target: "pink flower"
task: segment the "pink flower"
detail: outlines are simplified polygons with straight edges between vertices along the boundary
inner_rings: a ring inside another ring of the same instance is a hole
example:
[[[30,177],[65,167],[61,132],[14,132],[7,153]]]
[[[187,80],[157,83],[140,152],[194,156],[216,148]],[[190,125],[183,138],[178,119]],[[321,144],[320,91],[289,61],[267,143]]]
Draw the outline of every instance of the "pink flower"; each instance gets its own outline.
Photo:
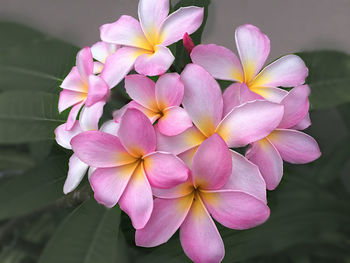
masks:
[[[174,58],[171,52],[167,47],[181,39],[186,31],[191,34],[199,28],[203,19],[203,8],[195,7],[194,6],[182,8],[169,15],[169,0],[140,0],[138,7],[138,14],[140,22],[134,18],[129,16],[121,16],[120,19],[113,23],[101,26],[100,31],[102,40],[108,43],[123,45],[124,47],[120,49],[113,55],[108,58],[104,69],[102,75],[109,85],[113,87],[123,79],[126,74],[134,67],[137,72],[144,75],[154,76],[162,74],[167,71],[173,62]]]
[[[217,134],[213,134],[200,145],[193,158],[192,173],[187,182],[172,189],[155,189],[153,194],[157,197],[154,201],[154,208],[150,219],[144,228],[136,230],[136,235],[135,239],[138,246],[151,247],[167,242],[172,235],[180,228],[180,238],[181,244],[187,256],[194,262],[219,262],[223,259],[225,251],[223,242],[211,216],[218,222],[227,227],[240,230],[254,227],[266,221],[269,216],[270,212],[266,202],[266,192],[265,185],[261,177],[250,177],[241,172],[235,176],[231,176],[232,164],[231,155],[225,142]]]
[[[267,189],[272,190],[276,188],[281,180],[283,173],[283,160],[292,163],[304,164],[315,160],[320,157],[321,153],[317,142],[310,136],[295,129],[305,128],[310,124],[308,116],[309,104],[308,98],[310,91],[308,85],[304,85],[293,88],[282,100],[280,104],[284,105],[284,115],[276,130],[275,130],[265,138],[251,144],[251,148],[247,151],[246,156],[249,160],[258,166],[267,186]]]
[[[160,132],[168,136],[176,135],[182,132],[192,126],[192,122],[186,111],[183,108],[179,107],[182,101],[184,92],[184,87],[180,79],[180,76],[176,73],[168,73],[159,77],[157,84],[147,77],[142,75],[130,75],[125,78],[125,88],[127,93],[133,100],[133,102],[128,104],[125,108],[136,108],[143,112],[153,123],[158,119],[157,126]]]
[[[158,150],[170,152],[178,154],[188,151],[195,151],[200,144],[207,138],[216,133],[225,141],[229,148],[236,147],[241,147],[266,137],[278,126],[283,116],[284,106],[271,102],[258,100],[253,102],[249,102],[233,109],[226,114],[223,114],[223,98],[219,85],[207,71],[198,65],[194,64],[188,64],[180,76],[185,88],[182,104],[195,125],[177,136],[166,136],[160,133],[157,134]]]
[[[107,58],[111,55],[115,53],[118,48],[120,48],[120,46],[113,44],[111,44],[100,41],[91,46],[91,52],[94,59],[97,60],[94,64],[93,70],[94,74],[100,74],[102,70]]]
[[[73,191],[80,183],[87,171],[89,169],[89,174],[91,174],[94,169],[93,167],[88,168],[90,166],[83,162],[74,154],[69,158],[69,167],[67,177],[63,189],[64,194],[67,194]],[[70,142],[72,138],[86,130],[83,130],[79,123],[80,122],[76,120],[71,130],[66,130],[66,124],[62,124],[55,129],[55,134],[57,143],[64,148],[68,149],[72,149]],[[116,134],[120,125],[112,120],[106,122],[101,126],[100,131],[112,134]]]
[[[70,107],[72,107],[69,114],[66,125],[66,130],[71,130],[75,122],[77,116],[81,108],[83,108],[80,114],[80,124],[84,130],[91,130],[89,129],[98,130],[98,122],[101,116],[102,116],[103,108],[109,93],[109,88],[102,78],[93,74],[93,58],[89,47],[86,47],[78,52],[77,56],[76,65],[62,82],[61,87],[63,89],[60,94],[58,106],[60,112],[61,112]]]
[[[276,87],[295,87],[303,84],[308,74],[308,70],[301,58],[295,55],[287,55],[280,58],[263,69],[262,68],[265,63],[270,51],[270,41],[266,35],[261,32],[258,28],[252,25],[247,24],[237,27],[235,34],[236,43],[240,59],[230,50],[222,46],[218,46],[213,44],[207,45],[198,45],[192,50],[191,57],[193,62],[200,65],[210,72],[214,78],[234,81],[240,83],[245,83],[250,90],[255,93],[270,101],[279,103],[287,93],[286,91]]]
[[[185,165],[179,158],[172,154],[156,151],[156,137],[154,129],[148,118],[141,111],[134,109],[128,109],[123,116],[119,125],[118,136],[119,137],[98,131],[90,131],[84,132],[74,137],[71,141],[72,148],[79,159],[91,166],[97,168],[91,176],[90,182],[95,194],[95,199],[108,207],[112,207],[118,202],[121,209],[129,215],[136,229],[141,228],[146,224],[151,214],[153,207],[153,202],[151,185],[158,188],[167,188],[172,187],[187,180],[188,174],[188,169]]]

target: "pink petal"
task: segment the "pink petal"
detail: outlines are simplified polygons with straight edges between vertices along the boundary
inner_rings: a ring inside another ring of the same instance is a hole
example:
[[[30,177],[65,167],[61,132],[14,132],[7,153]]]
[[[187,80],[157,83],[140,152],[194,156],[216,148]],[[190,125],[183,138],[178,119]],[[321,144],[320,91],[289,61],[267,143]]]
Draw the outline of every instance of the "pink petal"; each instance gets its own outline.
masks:
[[[138,7],[138,14],[142,29],[150,43],[155,45],[159,44],[158,41],[159,32],[161,27],[162,22],[165,20],[169,13],[169,0],[140,0]]]
[[[144,157],[144,169],[148,179],[152,187],[163,188],[170,188],[175,186],[186,181],[188,177],[189,170],[186,166],[181,159],[172,154],[163,152],[155,152],[151,154]]]
[[[89,85],[87,97],[85,102],[86,106],[90,106],[99,101],[106,101],[107,97],[109,94],[109,88],[105,81],[100,77],[94,75],[90,75],[88,79],[89,83]]]
[[[162,110],[171,106],[179,106],[181,103],[183,98],[184,92],[184,86],[182,82],[181,83],[180,75],[176,73],[168,73],[159,77],[155,87],[155,94],[158,106],[159,109]]]
[[[94,197],[96,201],[108,207],[112,207],[116,205],[124,191],[134,171],[137,166],[137,162],[130,164],[116,167],[104,168],[99,168],[95,170],[92,174],[90,178],[90,183],[92,188],[94,192]]]
[[[269,54],[270,50],[270,41],[266,35],[261,32],[259,28],[249,24],[245,24],[237,28],[235,32],[235,36],[237,48],[242,64],[244,72],[245,77],[245,81],[248,85],[258,73],[264,64]]]
[[[152,214],[148,222],[144,228],[136,230],[135,241],[137,246],[148,247],[154,247],[167,242],[170,238],[177,230],[181,225],[186,217],[191,206],[193,199],[193,195],[189,195],[181,198],[171,199],[162,199],[156,198],[154,201],[154,205],[153,209]]]
[[[110,133],[108,134],[114,135],[116,136],[118,132],[119,128],[119,125],[121,125],[113,120],[109,120],[111,121],[105,121],[107,122],[103,123],[100,129],[101,132]]]
[[[258,101],[248,102],[235,108],[229,113],[224,118],[217,128],[217,132],[226,142],[230,148],[235,147],[240,147],[261,139],[265,137],[273,131],[279,124],[283,116],[283,105],[281,105],[266,101]]]
[[[87,93],[87,88],[88,90],[87,84],[81,77],[77,67],[75,66],[65,78],[60,86],[62,88],[68,90]]]
[[[147,117],[140,111],[135,109],[127,109],[122,118],[120,122],[120,125],[118,133],[121,142],[130,154],[138,158],[155,151],[156,147],[156,137],[154,129],[151,123]]]
[[[291,128],[292,129],[299,130],[303,130],[307,128],[311,125],[311,120],[309,114],[309,112],[300,122]]]
[[[288,93],[287,91],[280,88],[270,87],[262,87],[258,88],[251,88],[251,91],[261,96],[265,99],[269,101],[277,103],[281,103],[281,102],[283,99]]]
[[[157,150],[162,151],[169,152],[174,154],[177,155],[188,150],[201,144],[206,138],[195,126],[189,128],[182,133],[178,135],[174,136],[167,136],[160,133],[159,130],[156,130],[157,140]]]
[[[321,156],[321,153],[318,145],[314,138],[302,132],[294,130],[284,129],[277,129],[267,137],[270,141],[276,148],[279,152],[283,160],[284,160],[290,163],[306,163],[311,162],[317,159]]]
[[[281,102],[284,106],[284,115],[278,127],[281,128],[290,128],[297,124],[304,119],[304,117],[308,114],[309,108],[309,101],[308,97],[310,93],[310,88],[306,85],[302,85],[304,86],[299,86],[292,89],[288,94]]]
[[[268,139],[263,139],[253,143],[251,147],[246,154],[246,157],[252,162],[258,166],[261,173],[266,183],[266,189],[273,190],[277,187],[281,180],[283,175],[283,161],[279,153],[276,148],[272,145]]]
[[[65,89],[60,92],[60,93],[58,105],[59,113],[60,113],[66,109],[84,100],[85,100],[87,94],[70,90],[65,90]]]
[[[308,74],[308,69],[305,64],[301,58],[295,55],[291,54],[282,57],[269,65],[261,71],[252,84],[252,87],[276,87],[280,86],[285,87],[292,87],[301,85],[305,83],[305,80]]]
[[[224,47],[213,44],[206,45],[202,44],[194,47],[191,53],[191,58],[194,63],[199,65],[206,69],[214,78],[219,79],[236,81],[243,82],[244,78],[243,70],[240,62],[236,55],[230,50]]]
[[[82,109],[80,113],[79,120],[81,126],[84,131],[93,130],[98,130],[98,124],[101,117],[103,113],[103,109],[105,104],[104,100],[96,103],[89,107],[85,105]]]
[[[200,147],[198,146],[195,147],[190,149],[184,152],[179,154],[178,157],[182,160],[183,160],[186,165],[191,169],[192,168],[192,164],[194,155],[198,149]]]
[[[189,258],[194,262],[221,262],[225,253],[224,245],[220,235],[213,221],[205,207],[200,197],[197,195],[187,216],[180,228],[180,240],[184,251]]]
[[[126,152],[120,141],[118,137],[105,133],[98,131],[86,131],[75,136],[71,141],[72,148],[76,155],[83,161],[91,166],[96,167],[112,167],[127,164],[134,162],[136,159]]]
[[[267,204],[266,193],[266,185],[264,180],[260,172],[258,167],[243,156],[236,152],[231,150],[232,164],[232,172],[230,178],[222,189],[232,190],[235,191],[244,192],[260,200],[264,203]]]
[[[125,77],[125,87],[126,91],[131,98],[138,103],[150,110],[157,112],[158,108],[155,96],[155,84],[152,80],[145,76],[136,74],[132,74],[134,75],[129,75]]]
[[[113,54],[108,57],[102,71],[100,76],[104,79],[110,88],[112,88],[118,84],[132,69],[134,66],[135,61],[137,57],[145,52],[144,50],[136,48],[130,47],[124,47],[119,49]]]
[[[214,134],[204,141],[199,147],[193,158],[192,169],[192,173],[194,184],[201,189],[218,189],[222,187],[228,180],[231,174],[232,168],[232,161],[230,152],[226,144],[222,138],[218,134]]]
[[[66,128],[67,130],[71,130],[73,127],[76,121],[77,116],[81,108],[84,104],[84,102],[80,102],[72,107],[68,116],[66,124]]]
[[[126,188],[119,201],[120,208],[126,213],[128,214],[132,221],[133,227],[136,229],[140,229],[144,227],[148,221],[151,215],[153,208],[153,202],[152,191],[143,169],[142,164],[140,164],[136,169],[133,174]]]
[[[162,115],[149,109],[144,107],[135,101],[131,101],[120,109],[113,112],[113,117],[115,121],[120,122],[122,116],[123,116],[127,109],[136,109],[140,111],[148,117],[152,124],[153,123]]]
[[[208,72],[201,67],[195,64],[188,64],[181,74],[181,78],[185,88],[183,102],[183,106],[190,116],[195,125],[207,136],[212,135],[222,118],[223,102],[221,90],[218,84]]]
[[[249,101],[253,101],[259,99],[264,99],[261,96],[253,92],[249,89],[245,83],[234,83],[227,88],[223,94],[223,107],[224,109],[223,114],[224,116],[228,114],[232,109],[244,103]]]
[[[93,58],[100,62],[104,64],[105,63],[108,56],[114,53],[115,53],[118,48],[118,46],[114,44],[111,44],[101,41],[96,43],[92,46],[91,45],[91,50]]]
[[[161,33],[160,37],[162,45],[167,46],[180,40],[186,32],[190,34],[194,33],[202,24],[204,12],[204,8],[192,6],[189,7],[182,7],[176,11],[166,18],[162,25],[161,29]]]
[[[56,137],[56,142],[61,146],[64,148],[68,149],[72,149],[71,148],[70,142],[72,138],[83,131],[80,126],[78,121],[75,121],[75,122],[71,130],[66,130],[66,123],[62,124],[56,128],[54,132]]]
[[[86,47],[84,48],[78,52],[77,56],[76,61],[77,68],[81,77],[84,82],[87,82],[88,80],[88,76],[92,74],[93,74],[93,60],[91,51],[89,47]]]
[[[244,192],[227,190],[220,190],[218,191],[201,191],[200,194],[205,205],[209,212],[218,222],[227,227],[233,229],[240,230],[252,228],[265,222],[269,218],[270,210],[268,206],[260,200]]]
[[[130,16],[122,15],[116,22],[102,25],[100,28],[100,36],[102,41],[109,43],[117,44],[125,46],[130,46],[140,48],[147,50],[152,50],[152,46],[146,38],[143,32],[139,22],[134,18]]]
[[[64,194],[67,194],[71,192],[79,185],[87,171],[89,167],[86,163],[83,162],[74,154],[70,157],[69,162],[69,168],[67,177],[64,184],[63,190]]]
[[[175,59],[169,48],[159,45],[158,45],[154,47],[154,52],[150,53],[145,53],[141,55],[136,59],[135,64],[135,71],[142,75],[153,76],[160,75],[164,73],[169,69]]]
[[[153,187],[152,190],[154,196],[159,198],[166,199],[171,199],[184,197],[190,195],[194,190],[193,181],[192,183],[192,178],[189,176],[188,180],[185,182],[174,187],[167,189],[157,188]]]
[[[163,115],[158,121],[157,125],[160,132],[165,135],[170,136],[174,136],[179,134],[183,132],[189,128],[192,127],[192,122],[189,116],[183,108],[175,106],[166,109],[163,111]]]

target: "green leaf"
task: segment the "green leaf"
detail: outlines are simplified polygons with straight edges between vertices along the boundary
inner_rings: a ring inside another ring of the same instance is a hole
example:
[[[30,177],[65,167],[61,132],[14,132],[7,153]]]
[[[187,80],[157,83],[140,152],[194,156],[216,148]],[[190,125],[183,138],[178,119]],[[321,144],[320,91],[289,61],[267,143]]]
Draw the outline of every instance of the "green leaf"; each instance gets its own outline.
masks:
[[[0,93],[0,144],[21,143],[54,139],[54,129],[59,125],[65,122],[64,116],[59,116],[57,108],[58,102],[58,96],[54,94],[41,92],[17,91]]]
[[[115,263],[119,257],[118,252],[121,253],[118,249],[118,237],[120,218],[120,209],[116,207],[109,209],[97,204],[93,198],[87,200],[81,205],[74,210],[71,214],[67,216],[47,245],[40,258],[39,263],[95,263],[99,262],[108,263]]]
[[[18,171],[25,170],[34,166],[35,162],[33,158],[27,153],[22,152],[14,149],[0,149],[0,171],[7,171],[5,170]]]
[[[44,164],[40,164],[36,167],[21,175],[13,176],[7,179],[2,179],[0,182],[0,219],[2,219],[19,216],[32,212],[51,204],[58,199],[63,197],[63,184],[67,174],[68,158],[65,154],[60,156],[52,157],[46,160]]]
[[[334,51],[315,51],[313,52],[303,52],[298,54],[305,62],[309,69],[309,76],[306,83],[310,85],[312,92],[310,98],[311,104],[314,109],[330,108],[350,101],[350,55],[342,52]]]
[[[49,92],[58,93],[60,84],[62,80],[69,72],[75,63],[75,59],[78,48],[69,44],[46,35],[33,29],[29,28],[25,26],[10,22],[0,22],[0,35],[3,36],[0,42],[0,90],[39,90]]]

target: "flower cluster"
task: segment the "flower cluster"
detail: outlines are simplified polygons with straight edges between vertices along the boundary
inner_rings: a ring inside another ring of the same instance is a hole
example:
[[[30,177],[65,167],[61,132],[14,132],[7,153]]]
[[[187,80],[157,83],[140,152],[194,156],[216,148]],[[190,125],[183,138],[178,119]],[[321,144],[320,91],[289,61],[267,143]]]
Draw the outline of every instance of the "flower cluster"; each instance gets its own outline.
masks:
[[[227,48],[212,44],[202,44],[195,46],[189,36],[199,28],[203,19],[203,9],[198,7],[181,8],[169,15],[169,0],[140,0],[138,8],[139,21],[129,16],[121,16],[116,22],[100,26],[101,41],[90,47],[83,48],[77,55],[76,65],[62,82],[59,103],[60,112],[71,107],[67,122],[55,130],[57,143],[74,152],[69,161],[69,171],[64,187],[64,194],[75,190],[88,170],[90,183],[96,200],[109,208],[118,204],[123,211],[128,214],[136,231],[135,241],[138,246],[151,247],[165,243],[179,228],[181,244],[186,255],[195,262],[220,262],[224,256],[224,245],[213,219],[228,228],[241,230],[254,227],[266,221],[270,215],[265,189],[274,190],[280,182],[283,174],[283,161],[291,163],[306,163],[317,159],[321,154],[315,139],[300,131],[311,125],[309,114],[309,87],[303,84],[309,72],[303,61],[296,55],[284,56],[262,69],[269,54],[270,45],[268,37],[253,25],[242,25],[235,30],[235,37],[239,58]],[[110,90],[124,79],[126,92],[132,100],[122,108],[114,112],[114,118],[99,127],[104,105],[109,99]],[[192,60],[180,74],[169,70],[175,58],[167,47],[181,39]],[[216,79],[233,81],[223,94]],[[244,146],[245,156],[233,150]],[[133,69],[137,74],[128,75]]]

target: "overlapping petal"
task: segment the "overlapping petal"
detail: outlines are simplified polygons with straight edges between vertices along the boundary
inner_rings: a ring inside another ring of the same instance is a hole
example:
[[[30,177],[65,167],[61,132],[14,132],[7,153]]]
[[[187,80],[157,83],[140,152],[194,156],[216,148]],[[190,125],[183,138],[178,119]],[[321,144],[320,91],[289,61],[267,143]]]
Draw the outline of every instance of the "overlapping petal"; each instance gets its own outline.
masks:
[[[97,102],[104,100],[105,102],[109,93],[109,88],[105,81],[101,78],[101,77],[93,75],[88,76],[89,89],[88,87],[88,92],[85,103],[86,106],[90,106]]]
[[[231,174],[232,166],[231,154],[226,144],[220,136],[216,134],[213,134],[200,145],[198,149],[193,158],[192,169],[192,173],[194,185],[203,189],[218,189],[222,187],[228,180]]]
[[[225,254],[224,245],[220,235],[213,221],[205,207],[200,197],[197,195],[186,218],[180,228],[180,240],[184,251],[191,260],[195,262],[221,262]]]
[[[200,129],[202,133],[208,136],[212,135],[215,131],[215,129],[221,120],[223,108],[223,101],[221,91],[219,85],[207,71],[201,67],[195,64],[188,64],[181,74],[181,79],[184,85],[185,89],[183,101],[183,106],[190,116],[195,125]]]
[[[308,74],[308,69],[305,64],[303,60],[298,56],[291,54],[282,57],[269,65],[263,69],[255,79],[252,84],[252,88],[257,87],[276,87],[280,86],[285,87],[293,87],[301,85],[305,83],[305,80]]]
[[[318,145],[314,138],[302,132],[294,130],[288,129],[277,129],[267,137],[270,141],[276,148],[280,154],[283,160],[292,163],[307,163],[315,160],[320,157],[321,153]]]
[[[199,28],[202,23],[204,14],[204,8],[193,6],[188,7],[182,7],[176,11],[166,18],[162,24],[160,36],[160,43],[165,46],[171,45],[181,39],[185,33],[191,34],[195,32]]]
[[[174,106],[166,109],[163,111],[163,115],[158,121],[157,126],[160,132],[165,135],[168,136],[174,136],[179,134],[183,132],[192,126],[192,122],[191,119],[188,114],[183,108]]]
[[[167,71],[170,67],[175,59],[173,55],[170,50],[166,47],[162,45],[158,45],[153,47],[155,49],[150,52],[146,52],[141,55],[136,59],[135,64],[135,70],[140,74],[151,76],[161,75]]]
[[[140,229],[144,227],[148,221],[151,215],[153,208],[153,204],[152,191],[149,183],[144,172],[143,166],[141,163],[135,170],[127,186],[119,200],[119,204],[121,209],[128,214],[132,221],[132,223],[135,229]]]
[[[188,177],[189,170],[188,169],[181,159],[172,154],[163,152],[155,152],[148,155],[143,158],[144,163],[144,169],[148,179],[152,187],[161,188],[170,188],[175,186],[186,181]]]
[[[91,51],[89,47],[86,47],[84,48],[78,52],[76,59],[76,63],[78,71],[82,80],[85,82],[89,81],[88,80],[88,76],[92,74],[93,72],[93,59]]]
[[[259,72],[263,66],[269,54],[270,50],[270,41],[267,36],[260,31],[260,29],[255,26],[249,24],[245,24],[237,28],[235,32],[235,36],[237,48],[242,64],[244,72],[245,83],[249,84]]]
[[[239,147],[247,145],[249,143],[262,139],[272,132],[278,125],[283,117],[284,107],[278,104],[266,101],[258,101],[248,102],[235,108],[229,113],[225,117],[216,129],[217,133],[225,140],[229,147]]]
[[[184,86],[182,82],[181,83],[180,75],[176,73],[169,73],[161,76],[159,78],[156,84],[154,85],[156,86],[155,90],[155,94],[158,106],[158,108],[162,110],[169,107],[174,106],[179,106],[181,103],[183,98],[184,92]]]
[[[159,245],[168,241],[181,225],[187,215],[192,203],[193,199],[193,194],[184,197],[173,199],[164,199],[156,198],[154,201],[154,205],[153,209],[152,214],[148,222],[144,228],[136,230],[135,241],[136,245],[146,247],[151,247]]]
[[[138,14],[141,26],[144,33],[149,42],[156,46],[158,41],[161,26],[163,22],[167,17],[169,13],[169,0],[156,0],[158,1],[150,0],[140,0],[138,7]]]
[[[246,154],[246,157],[252,162],[258,166],[261,173],[266,183],[266,189],[273,190],[277,187],[281,180],[283,175],[283,161],[279,153],[275,147],[271,144],[269,140],[265,138],[257,142],[254,142],[249,150]]]
[[[126,91],[131,98],[138,103],[152,111],[157,111],[157,104],[155,94],[155,84],[152,80],[147,77],[143,75],[133,74],[135,75],[129,75],[125,77],[125,87]]]
[[[213,77],[217,79],[228,80],[243,82],[244,80],[244,75],[242,67],[240,62],[236,55],[230,50],[224,47],[213,44],[206,45],[202,44],[194,47],[191,53],[191,58],[194,63],[199,65],[206,69]]]
[[[100,28],[100,37],[104,42],[122,45],[128,46],[135,47],[147,50],[152,50],[152,47],[146,38],[142,30],[140,23],[134,18],[130,16],[122,15],[116,22],[102,25]]]
[[[138,164],[139,163],[134,162],[134,163],[116,167],[104,168],[99,168],[95,170],[92,174],[90,178],[90,183],[92,188],[94,192],[94,197],[99,203],[103,204],[108,207],[112,207],[118,202]]]
[[[98,130],[98,124],[101,117],[103,113],[103,109],[105,104],[105,101],[100,101],[89,107],[85,106],[82,109],[80,113],[79,120],[81,126],[84,131],[93,130]]]
[[[264,223],[268,218],[270,214],[270,210],[265,203],[244,192],[228,190],[219,190],[217,191],[201,191],[200,194],[208,211],[218,222],[227,227],[234,229],[241,230],[251,228]]]
[[[107,58],[104,66],[100,76],[104,79],[110,88],[112,88],[118,84],[129,72],[133,69],[135,61],[139,55],[143,54],[145,51],[141,49],[133,47],[123,47],[119,49],[114,53]]]
[[[156,137],[154,129],[151,123],[147,117],[140,111],[135,109],[127,109],[121,119],[119,128],[118,132],[118,136],[121,142],[127,151],[132,155],[138,158],[148,154],[155,151],[156,147]]]
[[[118,137],[105,133],[98,131],[86,131],[75,136],[71,141],[72,148],[76,155],[83,161],[91,166],[96,167],[112,167],[127,164],[134,162],[136,159],[127,152],[121,143]]]

